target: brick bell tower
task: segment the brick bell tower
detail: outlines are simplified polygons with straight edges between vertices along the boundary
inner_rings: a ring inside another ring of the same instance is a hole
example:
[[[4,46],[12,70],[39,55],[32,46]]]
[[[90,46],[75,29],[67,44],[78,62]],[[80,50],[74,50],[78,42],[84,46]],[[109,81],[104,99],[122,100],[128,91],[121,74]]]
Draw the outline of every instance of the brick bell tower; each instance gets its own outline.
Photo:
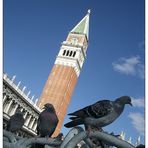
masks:
[[[44,105],[44,104],[48,102],[54,105],[57,114],[59,119],[59,123],[53,135],[54,136],[58,135],[62,126],[67,109],[68,106],[70,102],[71,98],[73,92],[82,68],[84,62],[86,58],[86,52],[88,45],[89,24],[89,22],[90,10],[89,9],[85,17],[72,29],[68,35],[66,41],[63,41],[60,50],[56,59],[54,65],[50,74],[43,89],[41,96],[38,102],[38,105],[41,109]]]

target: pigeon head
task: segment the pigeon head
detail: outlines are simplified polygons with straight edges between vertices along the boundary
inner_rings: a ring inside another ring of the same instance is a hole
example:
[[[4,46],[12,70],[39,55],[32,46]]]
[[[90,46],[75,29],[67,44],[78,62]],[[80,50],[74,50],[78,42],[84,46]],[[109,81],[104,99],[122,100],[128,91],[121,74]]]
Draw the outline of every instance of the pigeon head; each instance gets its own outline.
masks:
[[[54,106],[52,104],[48,103],[45,104],[43,109],[48,110],[46,111],[51,111],[55,112]]]
[[[130,97],[128,96],[123,96],[119,98],[114,101],[116,102],[123,105],[128,104],[132,106],[132,103],[130,102],[132,102]]]

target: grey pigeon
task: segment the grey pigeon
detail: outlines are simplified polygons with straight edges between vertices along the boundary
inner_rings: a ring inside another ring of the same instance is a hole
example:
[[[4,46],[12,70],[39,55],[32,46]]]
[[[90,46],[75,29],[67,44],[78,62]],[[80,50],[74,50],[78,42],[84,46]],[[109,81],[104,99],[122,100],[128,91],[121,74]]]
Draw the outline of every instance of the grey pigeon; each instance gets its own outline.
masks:
[[[23,117],[23,113],[18,109],[17,109],[14,115],[11,116],[9,121],[8,122],[7,126],[7,130],[15,133],[16,132],[20,130],[24,124],[25,121]]]
[[[44,109],[45,109],[44,111],[40,113],[37,124],[37,134],[41,136],[42,137],[51,137],[55,130],[57,126],[58,122],[59,121],[57,116],[53,105],[49,103],[48,103],[44,105]]]
[[[64,126],[68,128],[83,124],[85,125],[86,131],[88,128],[88,131],[90,127],[95,127],[99,128],[106,126],[110,124],[114,121],[120,116],[124,109],[125,105],[126,104],[130,104],[132,107],[131,98],[127,96],[123,96],[119,98],[118,98],[114,101],[106,100],[102,100],[95,103],[91,105],[79,110],[69,114],[67,115],[71,115],[74,116],[69,118],[72,120],[72,121],[64,125]]]

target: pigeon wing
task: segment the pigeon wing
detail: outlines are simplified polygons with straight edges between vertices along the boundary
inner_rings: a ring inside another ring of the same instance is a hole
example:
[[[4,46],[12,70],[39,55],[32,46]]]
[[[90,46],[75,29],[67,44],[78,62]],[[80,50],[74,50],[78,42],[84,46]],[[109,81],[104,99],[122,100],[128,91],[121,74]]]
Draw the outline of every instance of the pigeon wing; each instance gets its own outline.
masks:
[[[92,117],[90,116],[98,118],[106,115],[112,111],[112,107],[113,107],[112,101],[108,100],[102,100],[100,101],[99,101],[95,103],[94,104],[81,109],[67,115],[70,115],[74,116],[83,118],[88,117]],[[74,119],[76,118],[74,117],[75,118],[71,117],[69,118],[73,120]]]
[[[76,117],[74,117],[76,118],[71,121],[65,124],[64,126],[68,128],[80,125],[84,123],[84,120],[82,118]]]
[[[80,117],[84,118],[88,116],[88,112],[87,111],[90,106],[88,106],[86,107],[81,109],[67,115],[72,115],[73,116]],[[72,119],[73,121],[73,118],[69,118]],[[74,118],[75,118],[75,117],[74,117]]]
[[[113,111],[113,105],[112,101],[106,100],[101,100],[103,101],[99,101],[94,104],[81,109],[67,115],[71,115],[74,116],[69,118],[73,121],[71,121],[64,125],[64,126],[70,128],[68,127],[73,127],[84,123],[84,119],[88,117],[99,118],[100,118],[107,115]]]
[[[13,131],[18,130],[23,126],[24,122],[24,120],[23,115],[17,114],[16,114],[12,116],[11,117],[8,123],[8,130],[9,130]]]
[[[99,101],[92,105],[88,108],[87,112],[93,116],[94,117],[99,118],[107,115],[112,112],[113,108],[113,104],[112,101],[108,100],[103,100]]]
[[[18,116],[15,121],[17,124],[19,128],[20,126],[20,128],[24,125],[25,119],[24,121],[23,115],[18,115]]]

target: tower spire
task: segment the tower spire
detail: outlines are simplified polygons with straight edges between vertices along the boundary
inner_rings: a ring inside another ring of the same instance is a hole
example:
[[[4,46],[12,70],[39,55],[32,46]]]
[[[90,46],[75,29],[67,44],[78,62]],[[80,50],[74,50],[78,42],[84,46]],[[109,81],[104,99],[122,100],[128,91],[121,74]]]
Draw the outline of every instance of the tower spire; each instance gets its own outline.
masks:
[[[87,13],[83,19],[70,31],[72,33],[85,34],[87,38],[88,41],[89,35],[89,18],[91,10],[89,8],[87,12]]]

